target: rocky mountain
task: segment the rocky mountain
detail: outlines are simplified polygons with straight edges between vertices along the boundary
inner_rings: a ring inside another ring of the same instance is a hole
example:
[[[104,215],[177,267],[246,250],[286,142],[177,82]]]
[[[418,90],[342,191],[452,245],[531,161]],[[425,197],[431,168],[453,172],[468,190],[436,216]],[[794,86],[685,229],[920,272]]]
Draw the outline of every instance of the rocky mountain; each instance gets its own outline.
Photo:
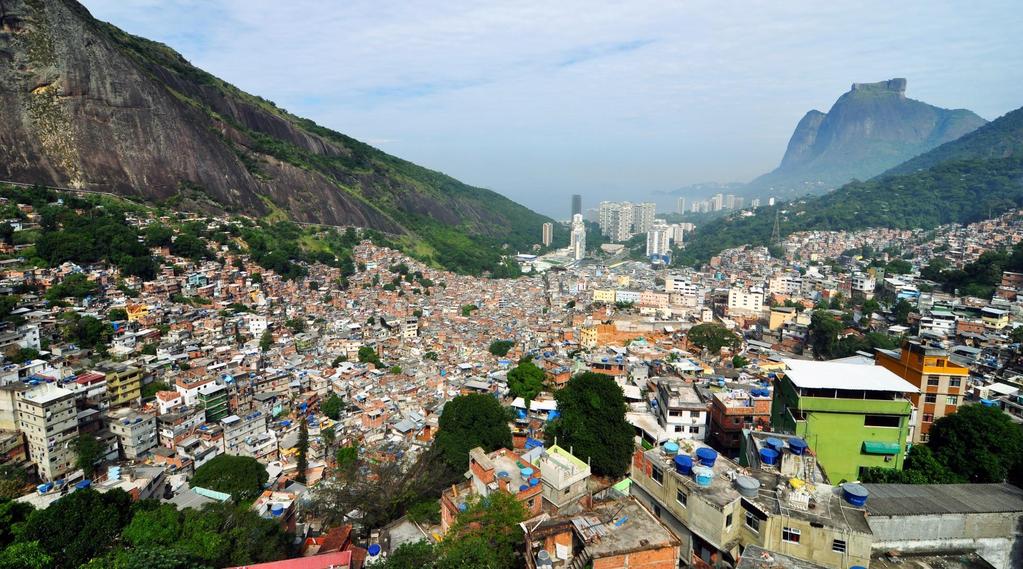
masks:
[[[745,244],[768,245],[777,217],[782,235],[805,230],[858,230],[872,227],[929,228],[948,223],[971,223],[1023,207],[1023,108],[1010,112],[966,135],[933,149],[865,182],[854,181],[821,196],[800,198],[750,212],[737,213],[711,221],[698,228],[687,243],[682,263],[704,262],[721,250]]]
[[[475,270],[494,261],[501,245],[522,249],[537,241],[544,217],[492,191],[474,187],[387,154],[361,142],[291,114],[264,99],[249,94],[197,68],[167,46],[131,35],[95,19],[75,0],[0,0],[0,171],[0,180],[108,191],[153,202],[262,215],[283,213],[297,221],[368,227],[399,235],[421,255],[456,269]]]
[[[892,79],[884,82],[853,84],[851,90],[840,97],[826,114],[812,109],[798,123],[778,168],[752,181],[743,192],[747,195],[771,195],[784,198],[813,193],[819,194],[835,188],[853,179],[867,180],[909,159],[962,136],[985,124],[986,120],[965,109],[944,109],[905,97],[906,79]]]

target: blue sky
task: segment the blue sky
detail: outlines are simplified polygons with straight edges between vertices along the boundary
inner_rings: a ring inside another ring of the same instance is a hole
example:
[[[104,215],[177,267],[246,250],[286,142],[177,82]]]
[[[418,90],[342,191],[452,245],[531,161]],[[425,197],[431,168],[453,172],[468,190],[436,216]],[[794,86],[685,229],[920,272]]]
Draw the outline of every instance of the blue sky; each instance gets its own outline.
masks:
[[[506,195],[541,212],[567,218],[571,193],[583,193],[585,208],[602,199],[651,199],[658,192],[705,181],[746,181],[777,166],[796,122],[812,107],[824,111],[853,83],[907,77],[908,96],[944,107],[971,109],[989,120],[1023,105],[1023,13],[1018,0],[974,2],[710,2],[603,2],[568,0],[553,2],[457,1],[83,0],[93,14],[132,33],[167,43],[195,64],[251,93],[399,156]]]

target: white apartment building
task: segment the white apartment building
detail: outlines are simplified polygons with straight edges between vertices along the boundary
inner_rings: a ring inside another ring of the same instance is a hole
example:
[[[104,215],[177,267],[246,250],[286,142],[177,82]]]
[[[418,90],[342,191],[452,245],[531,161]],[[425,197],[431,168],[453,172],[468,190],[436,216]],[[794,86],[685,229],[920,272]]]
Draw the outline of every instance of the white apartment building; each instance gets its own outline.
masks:
[[[875,278],[867,274],[861,272],[857,272],[852,275],[850,284],[852,293],[854,294],[861,294],[868,298],[872,298],[876,287],[876,282]]]
[[[602,234],[607,237],[613,242],[621,242],[626,241],[632,237],[634,207],[630,202],[612,202],[604,201],[599,204],[599,223]]]
[[[633,212],[632,215],[632,234],[641,234],[650,230],[655,225],[656,208],[656,204],[649,202],[646,202],[632,205]]]
[[[586,231],[584,222],[581,214],[574,214],[572,220],[570,238],[570,247],[569,245],[570,254],[574,260],[580,260],[584,258],[586,253]]]
[[[647,232],[646,254],[648,257],[656,255],[666,255],[670,253],[671,247],[671,231],[668,225],[658,224],[651,227]]]
[[[675,378],[657,378],[656,411],[658,422],[669,440],[692,440],[701,441],[705,440],[707,431],[708,407],[707,403],[703,402],[693,386]]]
[[[762,312],[764,308],[764,294],[762,290],[758,288],[752,288],[748,289],[736,286],[729,289],[728,298],[728,310],[730,314],[734,313],[753,314]]]
[[[17,394],[16,410],[18,427],[24,434],[27,440],[30,459],[37,467],[39,475],[43,480],[56,480],[73,470],[77,457],[73,445],[78,435],[77,416],[74,400],[74,392],[51,383],[44,383]]]
[[[128,408],[121,408],[109,413],[109,430],[117,437],[122,455],[129,460],[137,459],[148,455],[158,444],[157,422],[154,415],[138,412]]]
[[[245,321],[249,334],[257,338],[259,338],[266,330],[268,326],[267,318],[264,316],[252,314],[245,314]]]
[[[262,436],[267,434],[267,414],[256,411],[242,417],[232,415],[220,420],[224,431],[224,450],[225,454],[244,455],[250,455],[250,446]]]
[[[550,222],[546,222],[542,224],[542,243],[545,247],[550,245],[553,240],[553,224]]]
[[[771,278],[768,283],[768,289],[771,294],[775,294],[796,295],[801,293],[803,284],[803,277],[797,272],[789,272],[776,275]]]

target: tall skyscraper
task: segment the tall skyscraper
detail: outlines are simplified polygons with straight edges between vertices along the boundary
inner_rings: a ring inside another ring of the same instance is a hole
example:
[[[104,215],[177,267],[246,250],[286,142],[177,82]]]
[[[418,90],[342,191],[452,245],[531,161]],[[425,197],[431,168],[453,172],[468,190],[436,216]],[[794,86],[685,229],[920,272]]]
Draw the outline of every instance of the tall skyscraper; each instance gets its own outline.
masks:
[[[646,256],[669,254],[670,249],[671,235],[672,233],[668,225],[662,224],[654,224],[647,232]]]
[[[676,210],[678,214],[683,214],[687,212],[686,207],[686,198],[682,197],[678,197],[676,205]]]
[[[634,204],[633,207],[632,221],[633,225],[632,230],[632,234],[641,234],[647,232],[653,226],[656,213],[656,204],[649,202]]]
[[[550,246],[553,240],[553,223],[549,222],[545,222],[542,226],[542,242],[545,247]]]
[[[727,209],[736,209],[736,196],[733,194],[727,194],[725,198],[725,203],[724,207]]]
[[[722,193],[719,193],[714,195],[711,199],[711,211],[721,211],[724,206],[724,197]]]
[[[572,220],[570,238],[570,253],[574,260],[580,260],[585,257],[586,251],[586,231],[584,222],[581,214],[574,214]]]
[[[571,213],[573,220],[575,215],[582,214],[582,200],[580,194],[573,194],[571,198]]]

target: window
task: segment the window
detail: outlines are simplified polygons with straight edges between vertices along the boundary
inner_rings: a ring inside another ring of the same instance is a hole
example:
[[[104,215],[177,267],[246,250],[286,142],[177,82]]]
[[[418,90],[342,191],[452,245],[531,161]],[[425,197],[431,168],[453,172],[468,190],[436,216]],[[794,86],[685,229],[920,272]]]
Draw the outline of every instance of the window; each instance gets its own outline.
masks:
[[[933,422],[933,414],[930,414],[926,413],[922,415],[922,422],[926,423],[930,423]]]
[[[661,468],[656,465],[652,465],[652,471],[651,478],[659,484],[663,485],[663,472]]]
[[[951,377],[949,380],[949,386],[952,387],[960,387],[962,379],[959,377]]]
[[[684,507],[688,506],[687,505],[687,496],[682,489],[677,489],[676,494],[676,499],[678,503]]]
[[[928,376],[927,383],[928,386],[938,386],[940,382],[940,377],[938,376]]]
[[[783,527],[782,530],[782,540],[789,543],[799,543],[800,539],[800,530],[795,528]]]
[[[690,426],[689,428],[689,432],[694,434],[699,433],[699,427],[697,426]]]
[[[936,403],[936,394],[926,394],[925,397],[925,403],[932,403],[930,404]]]
[[[834,539],[832,545],[832,551],[840,553],[845,553],[847,549],[846,543],[844,540]]]
[[[746,511],[745,516],[745,526],[757,534],[759,532],[760,520],[751,513]]]
[[[958,396],[946,396],[946,405],[958,405]]]
[[[901,417],[896,415],[865,415],[864,420],[864,426],[873,427],[893,427],[898,428],[901,424]]]
[[[725,524],[725,528],[730,528],[732,524],[733,519],[733,515],[734,514],[730,513],[726,515]]]

